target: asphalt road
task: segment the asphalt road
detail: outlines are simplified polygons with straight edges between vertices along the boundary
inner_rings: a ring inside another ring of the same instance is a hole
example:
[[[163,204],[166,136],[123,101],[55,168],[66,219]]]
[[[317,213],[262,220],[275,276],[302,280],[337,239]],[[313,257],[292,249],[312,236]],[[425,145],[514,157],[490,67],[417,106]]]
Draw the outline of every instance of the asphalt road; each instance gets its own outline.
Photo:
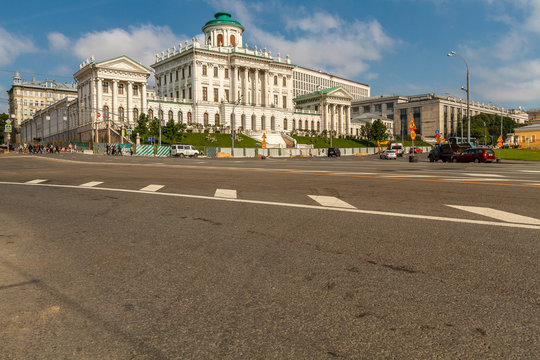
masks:
[[[448,164],[427,162],[409,163],[404,159],[383,161],[374,157],[331,159],[165,159],[94,156],[71,154],[32,156],[15,154],[0,156],[0,333],[0,358],[13,359],[241,359],[360,359],[387,358],[406,359],[540,359],[539,255],[540,251],[540,163],[506,162],[498,164]]]

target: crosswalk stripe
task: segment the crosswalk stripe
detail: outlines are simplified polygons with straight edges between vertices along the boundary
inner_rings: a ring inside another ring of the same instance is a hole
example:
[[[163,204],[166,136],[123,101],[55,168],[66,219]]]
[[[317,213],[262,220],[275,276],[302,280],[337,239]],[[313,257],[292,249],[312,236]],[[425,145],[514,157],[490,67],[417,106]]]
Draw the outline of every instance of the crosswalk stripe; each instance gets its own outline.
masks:
[[[527,224],[534,225],[540,225],[540,220],[538,219],[511,213],[495,209],[488,208],[482,207],[464,206],[452,205],[447,205],[447,206],[458,209],[492,218],[506,222],[513,223]]]
[[[463,175],[465,175],[475,177],[504,177],[501,175],[497,174],[493,174],[475,173],[463,173]]]
[[[94,181],[86,183],[79,185],[82,187],[93,187],[101,184],[104,182],[97,181]]]
[[[235,199],[237,198],[237,192],[236,190],[218,189],[217,189],[215,193],[214,197],[224,198]]]
[[[28,184],[39,184],[44,182],[48,180],[45,179],[37,179],[29,181],[25,182]]]
[[[142,191],[155,192],[160,189],[164,187],[164,185],[156,185],[152,184],[140,189]]]
[[[351,209],[355,209],[357,208],[335,197],[330,196],[308,195],[311,198],[320,204],[320,205],[329,207],[346,208]]]

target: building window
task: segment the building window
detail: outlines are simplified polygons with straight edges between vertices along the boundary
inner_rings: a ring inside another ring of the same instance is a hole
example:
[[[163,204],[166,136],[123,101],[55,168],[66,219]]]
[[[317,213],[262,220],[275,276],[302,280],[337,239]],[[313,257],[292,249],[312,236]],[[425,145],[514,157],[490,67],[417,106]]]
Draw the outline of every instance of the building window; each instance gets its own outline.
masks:
[[[202,75],[205,76],[207,75],[207,67],[208,66],[204,65],[202,67]]]
[[[124,120],[124,109],[123,107],[119,107],[118,110],[118,119],[123,122]]]
[[[225,89],[225,98],[226,102],[229,102],[230,101],[229,90],[227,89]]]
[[[419,134],[422,134],[421,114],[421,109],[420,107],[417,107],[413,108],[413,116],[415,124],[417,128],[417,131],[415,131]]]
[[[312,119],[311,124],[311,130],[314,131],[315,129],[314,125],[314,121]]]
[[[109,108],[108,106],[104,106],[103,109],[103,119],[104,121],[108,121],[109,119]]]
[[[274,104],[273,104],[276,108],[278,105],[278,95],[274,95]]]
[[[294,118],[292,121],[292,129],[294,130],[296,127],[296,121]]]
[[[208,126],[209,124],[209,117],[208,113],[204,113],[203,117],[204,121],[204,126]]]
[[[219,47],[224,46],[223,40],[223,36],[222,34],[218,34],[217,37],[217,46]]]
[[[283,108],[287,108],[287,97],[285,96],[283,96]]]
[[[278,80],[277,76],[274,76],[274,85],[278,85]]]
[[[202,90],[203,94],[202,92],[203,96],[203,101],[207,101],[208,97],[207,91],[207,87],[203,87]]]
[[[245,114],[242,114],[241,117],[241,125],[242,129],[246,129],[246,118]]]
[[[382,107],[381,104],[375,104],[375,112],[380,112],[382,111]]]
[[[284,130],[288,130],[288,122],[286,118],[283,120],[283,126]]]
[[[321,133],[320,132],[320,121],[317,121],[317,132]],[[358,132],[358,129],[357,130]]]
[[[185,68],[182,68],[182,79],[185,79]]]
[[[233,35],[231,35],[230,38],[230,45],[234,47],[236,46],[235,36]]]
[[[169,110],[168,115],[168,119],[169,121],[173,120],[172,121],[174,120],[173,115],[173,111],[171,110]]]
[[[188,68],[188,77],[191,77],[191,65],[189,65]]]
[[[163,77],[164,81],[164,85],[168,84],[167,83],[167,78],[165,74]]]
[[[271,118],[271,130],[275,130],[276,125],[275,122],[275,118],[273,115]]]
[[[154,116],[153,110],[151,109],[149,109],[148,112],[148,118],[151,122],[153,120]]]
[[[214,94],[214,102],[219,102],[219,90],[218,88],[214,88],[213,90]]]
[[[192,89],[191,86],[188,90],[189,99],[192,99]]]
[[[365,113],[369,113],[370,111],[370,105],[365,106],[363,108],[363,112]]]
[[[138,96],[138,87],[137,85],[133,85],[133,94],[134,96]]]
[[[187,121],[188,125],[192,125],[192,114],[193,113],[189,112],[187,114]]]
[[[185,99],[186,97],[185,93],[185,89],[183,89],[182,92],[182,98]]]
[[[263,116],[265,115],[261,116],[261,130],[266,130],[266,125],[265,116]]]
[[[178,111],[178,123],[183,123],[183,115],[181,111]]]
[[[118,93],[119,95],[123,95],[124,93],[124,88],[123,84],[118,84]]]
[[[133,111],[133,122],[137,122],[139,118],[139,112],[137,108],[134,108]]]
[[[393,111],[394,107],[394,103],[387,103],[386,105],[386,109],[389,111]]]
[[[218,126],[220,125],[220,118],[219,114],[216,113],[215,116],[215,125]]]
[[[287,86],[287,81],[285,76],[283,77],[282,86],[285,87]]]
[[[108,93],[109,85],[109,83],[108,82],[104,82],[103,81],[102,86],[103,93]]]
[[[213,75],[214,77],[218,77],[219,73],[218,72],[218,68],[216,65],[213,70]]]
[[[172,84],[173,79],[173,75],[172,72],[168,75],[170,75],[169,78],[169,79]]]
[[[251,118],[251,126],[252,130],[256,130],[257,126],[256,128],[256,117],[254,113]]]
[[[302,130],[302,120],[299,120],[298,123],[298,129],[301,130]]]
[[[176,70],[175,73],[175,80],[178,81],[178,70]]]

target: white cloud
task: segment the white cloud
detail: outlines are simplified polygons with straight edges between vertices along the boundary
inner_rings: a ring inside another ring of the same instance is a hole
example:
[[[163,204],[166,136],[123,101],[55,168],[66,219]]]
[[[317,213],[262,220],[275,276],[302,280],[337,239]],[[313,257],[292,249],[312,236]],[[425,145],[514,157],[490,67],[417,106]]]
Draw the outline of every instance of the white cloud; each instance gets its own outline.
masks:
[[[23,54],[28,53],[33,53],[38,51],[32,40],[26,37],[12,34],[5,30],[4,28],[0,27],[0,65],[5,65],[13,63],[17,57]]]
[[[85,59],[94,56],[99,60],[103,60],[121,55],[125,55],[147,66],[155,62],[155,54],[173,46],[178,46],[179,41],[182,41],[188,37],[175,35],[168,26],[142,25],[140,26],[131,26],[127,30],[118,28],[97,32],[87,33],[75,41],[74,52],[80,59]]]
[[[69,46],[70,45],[70,41],[64,34],[56,32],[55,32],[48,34],[48,38],[50,50],[55,52],[62,51],[66,50]]]
[[[268,48],[276,56],[279,52],[283,59],[286,55],[291,55],[291,61],[295,64],[323,70],[346,77],[355,77],[368,71],[370,62],[382,59],[383,54],[390,51],[402,41],[390,38],[376,19],[366,22],[356,20],[349,22],[336,15],[322,11],[313,12],[302,7],[283,7],[279,1],[271,1],[263,3],[252,3],[239,0],[226,0],[222,1],[210,0],[207,1],[218,9],[226,8],[233,10],[234,17],[239,19],[246,29],[244,37],[244,43],[255,41],[257,46]],[[266,11],[275,10],[283,15],[284,29],[296,35],[292,36],[268,31],[261,27],[257,20]]]

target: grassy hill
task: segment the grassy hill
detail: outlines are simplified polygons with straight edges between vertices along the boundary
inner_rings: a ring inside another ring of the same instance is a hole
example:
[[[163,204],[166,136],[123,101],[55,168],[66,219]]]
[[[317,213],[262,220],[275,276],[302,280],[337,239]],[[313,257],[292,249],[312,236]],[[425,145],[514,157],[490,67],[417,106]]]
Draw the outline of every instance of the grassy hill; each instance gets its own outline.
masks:
[[[231,147],[232,145],[230,134],[224,134],[214,133],[210,134],[206,133],[184,133],[182,137],[181,144],[189,144],[194,146],[199,149],[204,149],[204,147]],[[236,148],[253,148],[260,147],[256,141],[249,137],[241,134],[237,134],[235,145]]]

